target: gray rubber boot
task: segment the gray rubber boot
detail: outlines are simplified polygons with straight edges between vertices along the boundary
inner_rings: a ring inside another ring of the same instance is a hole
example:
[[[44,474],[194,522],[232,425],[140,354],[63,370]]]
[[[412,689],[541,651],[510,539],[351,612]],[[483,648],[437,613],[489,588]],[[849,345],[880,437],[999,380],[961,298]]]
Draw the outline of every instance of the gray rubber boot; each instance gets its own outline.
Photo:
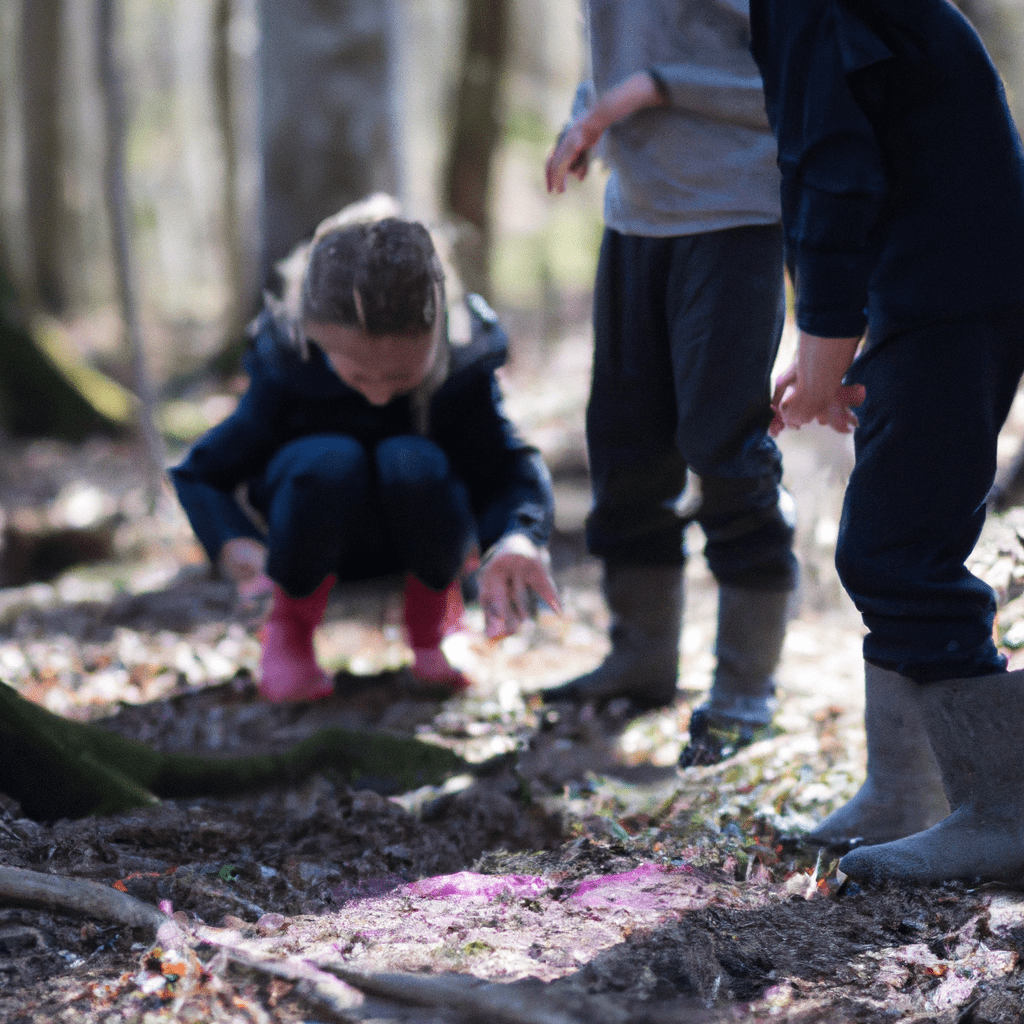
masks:
[[[1024,787],[1021,783],[1024,769],[1024,671],[919,685],[917,694],[928,736],[941,772],[952,813],[928,830],[885,844],[852,850],[840,862],[840,869],[856,879],[874,882],[892,881],[927,884],[963,879],[1024,883]]]
[[[644,709],[671,705],[676,697],[679,662],[679,642],[683,604],[683,567],[621,563],[605,563],[602,588],[611,616],[611,651],[597,668],[564,684],[544,690],[541,695],[546,702],[569,701],[579,704],[593,703],[602,704],[617,698],[628,698],[636,707]]]
[[[948,815],[949,807],[943,788],[942,778],[928,739],[918,699],[918,684],[895,672],[867,663],[865,667],[865,725],[867,740],[867,778],[853,798],[825,819],[805,837],[812,843],[836,849],[885,843],[928,829]]]
[[[774,673],[780,658],[790,611],[792,591],[765,591],[721,585],[719,591],[718,622],[716,649],[717,666],[709,697],[692,712],[689,728],[690,738],[680,757],[681,767],[716,763],[752,741],[757,731],[770,724],[776,708]]]

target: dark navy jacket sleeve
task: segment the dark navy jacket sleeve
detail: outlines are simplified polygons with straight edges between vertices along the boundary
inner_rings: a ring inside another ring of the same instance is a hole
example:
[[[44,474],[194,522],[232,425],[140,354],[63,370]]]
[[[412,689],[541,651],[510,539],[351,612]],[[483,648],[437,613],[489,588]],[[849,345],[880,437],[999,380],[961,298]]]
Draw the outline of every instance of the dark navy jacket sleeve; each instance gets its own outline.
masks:
[[[787,263],[797,291],[797,323],[802,329],[825,338],[859,336],[865,328],[869,281],[876,258],[872,237],[886,201],[887,180],[883,156],[873,128],[850,88],[850,78],[891,58],[888,49],[871,31],[838,0],[751,0],[752,52],[764,79],[767,114],[778,139]]]
[[[273,426],[280,420],[274,412],[277,401],[272,383],[265,376],[253,375],[247,390],[233,413],[197,441],[184,461],[169,472],[179,499],[196,535],[211,560],[215,561],[224,543],[231,538],[244,536],[262,539],[260,532],[238,502],[236,492],[239,486],[260,473],[282,442]]]
[[[478,527],[480,544],[484,552],[508,533],[524,533],[540,545],[547,544],[553,527],[554,505],[550,475],[538,451],[523,440],[504,412],[504,402],[495,371],[507,356],[507,335],[490,310],[483,317],[473,306],[473,344],[458,360],[464,367],[453,374],[437,394],[431,408],[431,434],[450,457],[454,474],[466,482]]]
[[[449,456],[455,475],[466,481],[478,526],[481,548],[485,551],[505,535],[516,532],[527,534],[539,545],[547,544],[553,525],[553,500],[549,473],[538,452],[522,440],[504,413],[501,392],[493,372],[480,372],[458,382],[450,394],[439,395],[435,405],[432,432]]]

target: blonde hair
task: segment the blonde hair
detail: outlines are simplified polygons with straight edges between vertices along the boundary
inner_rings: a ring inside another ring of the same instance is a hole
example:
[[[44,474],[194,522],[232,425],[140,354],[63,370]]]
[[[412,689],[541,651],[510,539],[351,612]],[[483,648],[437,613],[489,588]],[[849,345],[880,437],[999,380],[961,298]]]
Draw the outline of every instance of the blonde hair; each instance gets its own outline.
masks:
[[[420,223],[400,218],[398,205],[390,196],[379,194],[345,208],[320,223],[311,239],[303,243],[276,266],[281,290],[279,296],[267,295],[267,305],[305,356],[307,352],[302,323],[311,321],[356,327],[371,334],[416,334],[431,330],[444,312],[445,272],[429,231]]]
[[[429,399],[447,375],[450,354],[446,339],[445,269],[430,232],[421,223],[401,218],[398,203],[387,194],[377,194],[342,209],[320,223],[311,239],[301,244],[275,267],[280,280],[280,295],[265,295],[266,305],[303,357],[308,358],[308,343],[302,326],[308,322],[331,323],[358,328],[371,335],[434,333],[435,360],[425,380],[411,394],[419,429],[426,433]]]

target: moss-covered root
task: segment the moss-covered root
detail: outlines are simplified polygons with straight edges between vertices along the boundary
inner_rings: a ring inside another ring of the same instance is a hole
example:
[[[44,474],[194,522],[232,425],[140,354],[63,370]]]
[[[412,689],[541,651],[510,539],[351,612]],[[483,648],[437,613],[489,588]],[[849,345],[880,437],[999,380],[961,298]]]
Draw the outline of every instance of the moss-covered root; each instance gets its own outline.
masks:
[[[226,795],[271,783],[298,779],[319,770],[331,770],[354,786],[388,794],[402,792],[425,785],[438,785],[454,775],[472,770],[471,766],[456,754],[434,744],[381,732],[331,728],[322,730],[279,755],[223,758],[167,754],[157,776],[149,781],[152,791],[163,798],[208,794]]]
[[[121,757],[96,743],[94,734],[102,731],[84,724],[69,721],[23,698],[7,684],[0,684],[0,790],[18,800],[25,815],[38,820],[52,820],[64,817],[75,818],[98,813],[112,813],[156,802],[156,798],[140,779],[139,763],[152,759],[155,753],[142,745],[125,740]]]
[[[14,689],[0,682],[0,789],[19,801],[26,816],[42,820],[117,812],[155,802],[158,797],[229,795],[267,785],[294,780],[318,770],[331,769],[353,785],[389,794],[440,782],[472,768],[452,751],[414,739],[378,732],[334,728],[323,730],[280,755],[222,757],[162,752],[97,726],[67,720],[21,697]]]

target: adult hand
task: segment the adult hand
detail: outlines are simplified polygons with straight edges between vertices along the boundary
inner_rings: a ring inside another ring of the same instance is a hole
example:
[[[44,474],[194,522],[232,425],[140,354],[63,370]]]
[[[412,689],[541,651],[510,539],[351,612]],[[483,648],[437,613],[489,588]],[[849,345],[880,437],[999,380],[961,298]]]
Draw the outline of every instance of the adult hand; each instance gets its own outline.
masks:
[[[854,357],[861,338],[824,338],[800,331],[795,361],[778,377],[772,400],[774,417],[769,430],[776,437],[786,426],[794,429],[813,421],[829,426],[841,433],[849,433],[858,423],[852,409],[864,402],[865,390],[862,385],[845,385],[841,382]]]
[[[491,640],[514,634],[533,613],[533,594],[537,595],[556,611],[562,612],[556,588],[550,573],[548,553],[523,534],[511,534],[499,541],[486,556],[478,574],[479,595],[485,618],[485,634]]]

